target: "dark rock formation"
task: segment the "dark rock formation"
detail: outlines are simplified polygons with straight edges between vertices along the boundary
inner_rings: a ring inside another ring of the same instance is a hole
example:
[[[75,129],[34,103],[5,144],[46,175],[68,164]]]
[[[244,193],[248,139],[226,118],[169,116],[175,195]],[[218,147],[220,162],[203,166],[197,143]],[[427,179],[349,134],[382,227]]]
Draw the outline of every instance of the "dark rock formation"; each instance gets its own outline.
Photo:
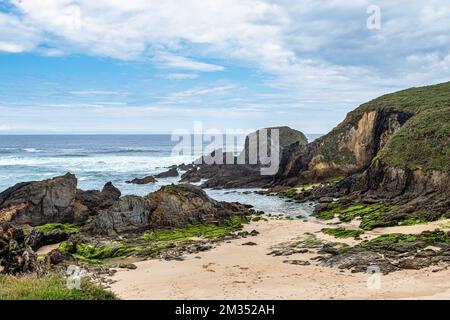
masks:
[[[6,222],[10,221],[20,224],[28,224],[33,226],[45,224],[51,222],[73,222],[77,220],[74,209],[77,180],[75,176],[71,174],[67,174],[64,176],[37,182],[20,183],[0,193],[0,222]]]
[[[166,171],[158,174],[153,177],[158,178],[162,178],[175,177],[179,176],[179,174],[177,168],[173,167]]]
[[[148,177],[140,178],[135,178],[132,180],[126,181],[126,183],[131,184],[145,185],[146,184],[155,183],[158,181],[152,176],[146,176]]]
[[[95,217],[89,227],[89,231],[93,234],[117,234],[134,232],[156,228],[173,227],[184,227],[191,224],[210,223],[215,223],[230,217],[248,215],[252,212],[248,207],[237,203],[218,202],[208,197],[206,193],[198,187],[186,184],[180,185],[173,185],[162,187],[159,191],[152,193],[145,197],[129,196],[123,197],[113,205],[110,209],[102,211],[99,215]]]
[[[102,191],[94,190],[85,191],[81,190],[77,190],[76,197],[76,211],[78,216],[86,218],[88,216],[95,215],[99,210],[103,210],[108,208],[112,206],[121,196],[121,192],[110,182],[107,182],[103,188]],[[85,220],[83,219],[77,219],[80,220]]]
[[[232,188],[259,187],[263,187],[269,184],[273,178],[272,176],[261,176],[261,167],[258,165],[242,165],[216,164],[214,165],[202,165],[197,168],[188,171],[182,175],[182,182],[198,182],[202,180],[207,180],[200,186],[203,188],[216,188],[218,187],[227,189]]]
[[[205,188],[234,188],[257,187],[264,187],[270,184],[273,180],[273,175],[262,175],[261,169],[268,164],[262,162],[259,156],[260,149],[267,150],[267,155],[271,156],[272,134],[272,130],[276,129],[279,130],[279,151],[281,160],[288,156],[284,155],[295,150],[303,150],[307,143],[306,137],[300,132],[287,127],[275,127],[273,128],[267,128],[267,139],[261,140],[259,136],[260,130],[250,134],[246,138],[245,146],[241,153],[236,157],[232,154],[218,150],[214,151],[209,155],[203,157],[195,161],[194,167],[182,175],[182,182],[198,182],[202,180],[208,180],[201,185]]]
[[[30,247],[34,250],[36,251],[37,250],[44,245],[45,241],[44,240],[44,232],[38,229],[34,228],[33,228],[27,237],[26,236],[25,245],[26,245]]]
[[[68,252],[62,251],[58,249],[55,249],[51,251],[45,256],[45,262],[47,266],[51,267],[57,265],[64,264],[66,265],[75,263],[76,261],[72,254]]]
[[[37,257],[30,246],[26,245],[25,241],[26,237],[22,229],[10,223],[2,223],[0,226],[0,264],[3,268],[5,273],[9,274],[30,273],[36,270],[37,266]]]
[[[68,239],[69,239],[70,235],[68,232],[61,230],[53,230],[53,231],[46,233],[43,234],[43,245],[48,245],[60,243]]]

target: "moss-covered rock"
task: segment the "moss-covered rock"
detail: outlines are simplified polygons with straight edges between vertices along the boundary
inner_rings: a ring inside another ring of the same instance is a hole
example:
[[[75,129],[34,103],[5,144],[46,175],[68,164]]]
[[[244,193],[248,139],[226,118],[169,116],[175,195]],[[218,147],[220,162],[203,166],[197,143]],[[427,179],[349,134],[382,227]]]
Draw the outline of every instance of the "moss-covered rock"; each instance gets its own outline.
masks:
[[[364,232],[363,230],[353,229],[346,229],[342,227],[337,227],[339,228],[325,228],[321,230],[325,234],[336,237],[337,238],[351,238],[360,239],[360,236],[365,233]]]

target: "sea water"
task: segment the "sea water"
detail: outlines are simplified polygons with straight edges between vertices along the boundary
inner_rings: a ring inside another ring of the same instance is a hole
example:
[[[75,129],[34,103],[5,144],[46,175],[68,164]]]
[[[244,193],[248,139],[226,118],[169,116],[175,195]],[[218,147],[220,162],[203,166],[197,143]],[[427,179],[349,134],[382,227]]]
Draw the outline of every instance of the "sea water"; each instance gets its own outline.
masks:
[[[157,190],[164,185],[178,182],[180,177],[160,179],[154,184],[142,185],[126,184],[127,180],[153,175],[165,171],[170,165],[193,162],[196,154],[182,155],[173,155],[173,149],[178,142],[172,140],[170,135],[13,135],[0,135],[0,191],[20,182],[41,180],[61,175],[70,172],[76,175],[78,179],[78,188],[85,190],[101,189],[106,182],[111,181],[125,195],[144,195]],[[311,210],[308,205],[301,205],[284,200],[277,197],[270,197],[252,193],[256,190],[241,190],[206,190],[208,194],[216,200],[227,201],[237,201],[253,205],[255,209],[273,213],[280,213],[291,216],[308,214]],[[241,150],[243,146],[235,146],[237,150]]]

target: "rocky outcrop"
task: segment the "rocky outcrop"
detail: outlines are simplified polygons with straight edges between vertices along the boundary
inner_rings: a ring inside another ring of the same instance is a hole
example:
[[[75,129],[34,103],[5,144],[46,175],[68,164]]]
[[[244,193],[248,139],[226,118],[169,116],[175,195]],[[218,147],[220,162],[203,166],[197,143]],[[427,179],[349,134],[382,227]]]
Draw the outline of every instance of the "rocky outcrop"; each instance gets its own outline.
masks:
[[[135,178],[132,180],[126,181],[126,183],[131,184],[145,185],[146,184],[156,183],[158,181],[152,176],[146,176],[148,177],[140,178]]]
[[[77,180],[75,176],[69,173],[63,176],[37,182],[20,183],[0,193],[0,222],[14,222],[20,224],[28,224],[33,226],[45,224],[51,222],[73,222],[77,220],[75,213],[75,199]]]
[[[219,202],[212,199],[202,190],[198,187],[186,184],[181,185],[173,185],[162,187],[159,191],[152,193],[145,197],[131,196],[127,196],[122,198],[113,205],[110,209],[103,211],[97,216],[93,220],[89,227],[89,231],[93,234],[109,234],[109,235],[135,232],[152,229],[170,227],[184,227],[191,224],[210,223],[219,222],[228,217],[247,215],[251,213],[247,206],[236,203]]]
[[[339,198],[341,202],[358,201],[382,201],[396,206],[396,214],[406,217],[410,214],[419,215],[428,221],[450,213],[449,189],[450,169],[450,128],[448,124],[450,120],[450,82],[421,88],[414,88],[383,96],[365,104],[348,114],[345,120],[328,134],[311,143],[303,150],[294,149],[284,154],[280,165],[282,169],[271,184],[274,189],[284,186],[294,186],[312,182],[341,181],[299,193],[294,197],[298,200],[318,200],[325,197]],[[396,220],[400,217],[387,217]]]
[[[72,174],[68,173],[66,175],[49,179],[43,181],[20,183],[0,193],[0,222],[12,222],[21,225],[37,226],[52,223],[78,223],[86,221],[91,215],[95,215],[98,211],[109,208],[113,203],[119,199],[121,195],[120,191],[109,182],[103,187],[102,191],[92,190],[89,191],[77,190],[77,178]]]
[[[182,175],[181,182],[197,182],[206,180],[201,186],[204,188],[241,188],[264,187],[269,185],[273,180],[273,175],[263,175],[261,169],[267,165],[259,157],[259,149],[266,150],[268,156],[271,156],[272,136],[273,130],[278,130],[279,137],[278,146],[278,150],[281,155],[290,153],[294,150],[303,150],[307,144],[307,140],[303,133],[287,127],[266,128],[267,135],[265,140],[259,134],[261,130],[252,133],[247,136],[244,148],[239,155],[235,157],[232,153],[223,152],[221,149],[213,151],[210,155],[204,156],[195,162],[195,166]]]
[[[30,243],[24,233],[22,229],[10,223],[2,223],[0,226],[0,264],[3,268],[4,273],[16,275],[14,274],[30,273],[35,271],[37,267],[37,257],[32,248],[26,243]]]
[[[170,168],[170,169],[164,172],[158,174],[153,177],[157,178],[162,178],[175,177],[179,176],[179,174],[177,168]]]
[[[303,150],[291,150],[283,155],[281,162],[281,168],[272,185],[294,185],[307,182],[324,180],[331,177],[350,174],[360,172],[369,166],[372,160],[388,141],[412,115],[408,113],[399,111],[387,111],[372,110],[363,112],[355,111],[350,113],[342,123],[328,134],[314,141]]]
[[[77,190],[76,197],[76,212],[77,220],[84,220],[89,216],[97,214],[98,211],[106,209],[112,206],[121,196],[121,192],[110,182],[107,182],[101,191],[95,190],[84,191],[82,190]]]

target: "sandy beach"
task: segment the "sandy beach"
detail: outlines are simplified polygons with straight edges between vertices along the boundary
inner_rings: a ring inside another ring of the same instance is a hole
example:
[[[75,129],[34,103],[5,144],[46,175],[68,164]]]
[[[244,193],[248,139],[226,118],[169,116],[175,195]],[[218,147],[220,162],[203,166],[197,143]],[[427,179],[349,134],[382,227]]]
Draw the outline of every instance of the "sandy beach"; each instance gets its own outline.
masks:
[[[298,220],[270,219],[266,221],[253,222],[245,227],[248,231],[255,229],[259,232],[258,236],[234,240],[222,243],[212,250],[186,256],[184,261],[149,260],[135,263],[139,267],[135,270],[119,270],[111,279],[115,281],[111,286],[111,290],[123,299],[450,299],[450,269],[436,266],[420,270],[407,270],[394,272],[387,275],[381,275],[379,288],[371,288],[367,284],[370,275],[320,266],[318,262],[311,260],[317,253],[307,253],[276,257],[267,254],[273,246],[293,240],[307,233],[312,233],[320,239],[335,241],[337,240],[320,232],[327,225],[323,222],[311,219],[306,221]],[[378,229],[365,234],[366,238],[386,233],[419,233],[425,230],[434,230],[440,222],[414,226]],[[310,265],[295,265],[283,262],[286,260],[296,260],[309,261]],[[340,239],[337,241],[354,244],[355,240]],[[242,245],[251,241],[257,245]]]

